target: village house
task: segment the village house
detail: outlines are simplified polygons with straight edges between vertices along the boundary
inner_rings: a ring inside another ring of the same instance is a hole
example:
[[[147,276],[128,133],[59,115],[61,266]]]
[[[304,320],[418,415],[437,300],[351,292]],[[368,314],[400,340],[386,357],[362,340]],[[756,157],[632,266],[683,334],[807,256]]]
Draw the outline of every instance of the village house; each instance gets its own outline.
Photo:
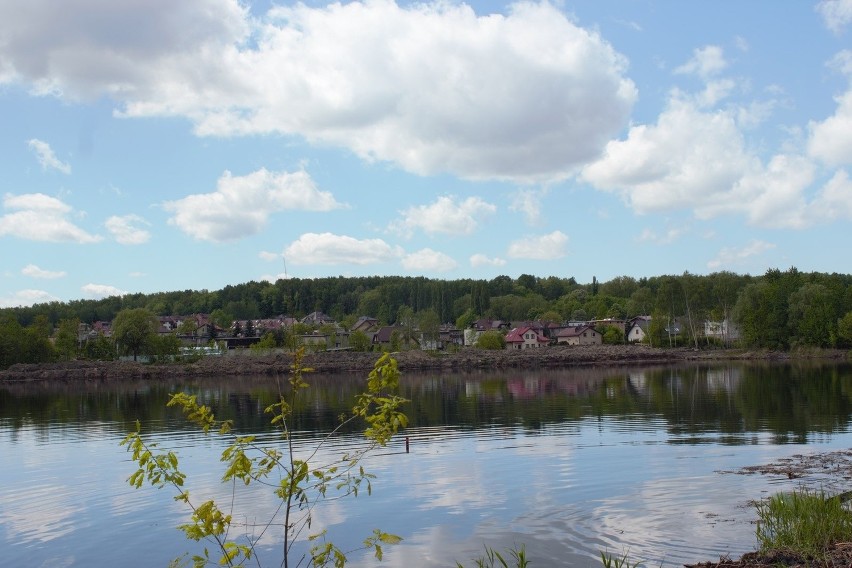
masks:
[[[647,336],[651,320],[651,316],[638,316],[629,320],[626,334],[626,338],[629,343],[639,343],[645,340]]]
[[[493,330],[503,332],[509,329],[510,324],[502,320],[494,320],[485,318],[474,321],[470,329],[463,330],[463,345],[467,346],[471,346],[476,344],[479,338],[484,332]]]
[[[537,332],[531,326],[524,326],[519,328],[514,329],[507,334],[505,338],[507,350],[537,348],[543,347],[549,345],[550,340]]]
[[[602,344],[602,335],[591,326],[574,326],[565,328],[558,332],[556,336],[557,344],[572,345],[598,345]]]

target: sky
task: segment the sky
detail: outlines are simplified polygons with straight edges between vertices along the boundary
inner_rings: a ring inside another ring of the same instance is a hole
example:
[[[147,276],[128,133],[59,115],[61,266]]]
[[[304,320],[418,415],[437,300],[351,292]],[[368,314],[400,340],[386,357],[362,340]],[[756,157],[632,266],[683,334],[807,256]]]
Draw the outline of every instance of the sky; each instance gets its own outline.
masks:
[[[0,2],[0,307],[178,290],[213,290],[250,281],[337,276],[406,275],[445,279],[538,276],[574,277],[581,284],[614,278],[725,271],[760,275],[770,268],[852,273],[852,0],[752,0],[745,2],[658,0],[408,2],[401,0],[239,2],[235,0],[30,0]]]

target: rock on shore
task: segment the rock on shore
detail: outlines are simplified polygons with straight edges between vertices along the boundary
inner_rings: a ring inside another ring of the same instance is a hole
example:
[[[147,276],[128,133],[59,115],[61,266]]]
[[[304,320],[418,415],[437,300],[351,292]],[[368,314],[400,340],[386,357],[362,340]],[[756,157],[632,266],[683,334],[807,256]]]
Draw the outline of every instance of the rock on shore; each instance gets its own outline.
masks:
[[[402,371],[466,371],[511,368],[553,368],[583,365],[600,365],[673,363],[694,360],[757,359],[786,359],[788,354],[731,350],[698,351],[691,349],[662,349],[639,345],[598,345],[594,346],[552,346],[547,348],[512,351],[494,351],[466,348],[453,352],[432,353],[416,350],[393,353]],[[222,376],[274,375],[289,373],[293,355],[287,352],[261,353],[245,351],[221,356],[209,356],[190,363],[148,364],[126,361],[105,362],[91,361],[73,361],[44,364],[18,364],[0,372],[0,381],[75,380],[112,380],[131,379]],[[321,373],[354,372],[367,372],[373,368],[379,353],[338,352],[311,353],[305,356],[303,363]]]

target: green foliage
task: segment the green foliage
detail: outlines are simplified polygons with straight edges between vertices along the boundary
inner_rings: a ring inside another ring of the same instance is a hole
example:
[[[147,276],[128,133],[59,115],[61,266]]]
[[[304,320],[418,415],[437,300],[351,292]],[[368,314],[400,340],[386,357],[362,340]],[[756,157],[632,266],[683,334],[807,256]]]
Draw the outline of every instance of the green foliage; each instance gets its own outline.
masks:
[[[152,312],[143,308],[121,310],[116,316],[112,323],[112,337],[119,351],[128,354],[132,354],[135,361],[139,354],[151,352],[159,325],[157,318]]]
[[[10,315],[25,330],[42,315],[41,328],[77,318],[82,322],[111,321],[123,310],[146,309],[151,313],[177,315],[208,313],[221,328],[229,329],[235,319],[246,320],[272,317],[287,314],[296,318],[317,310],[333,315],[340,321],[354,321],[358,315],[376,316],[383,324],[401,323],[400,328],[411,328],[412,315],[433,312],[440,322],[454,321],[460,329],[467,329],[478,316],[503,320],[550,319],[557,313],[561,321],[657,314],[665,321],[677,319],[682,322],[681,343],[698,345],[702,321],[735,320],[745,347],[785,349],[791,346],[852,345],[841,337],[837,322],[852,310],[852,274],[801,273],[794,268],[783,271],[773,269],[757,277],[721,272],[700,276],[687,273],[636,279],[621,275],[609,281],[580,285],[573,278],[541,277],[526,274],[514,279],[504,275],[488,280],[461,279],[449,281],[415,277],[386,276],[279,280],[275,283],[249,282],[214,291],[189,290],[65,302],[53,302],[26,307],[0,309],[0,314]],[[669,346],[668,334],[652,334],[652,346]],[[401,336],[398,347],[413,346],[415,342]],[[280,344],[295,350],[295,342],[276,339]],[[50,351],[36,349],[33,354],[44,358]],[[18,353],[14,361],[23,363],[24,356]],[[0,340],[10,344],[20,338]]]
[[[146,347],[147,353],[150,355],[153,362],[166,362],[173,361],[179,356],[182,343],[174,333],[160,335],[155,335],[150,338]]]
[[[273,349],[277,346],[276,338],[274,333],[266,332],[258,342],[250,346],[250,350],[255,352],[266,351]]]
[[[524,545],[519,548],[512,548],[507,550],[507,555],[505,556],[499,552],[492,548],[486,546],[484,555],[478,558],[474,559],[474,563],[477,568],[527,568],[530,564],[526,557]],[[457,568],[464,568],[463,564],[457,563]]]
[[[49,338],[51,330],[45,318],[39,318],[24,329],[16,319],[10,315],[0,316],[0,369],[4,369],[16,363],[40,363],[54,361],[57,357],[57,353]]]
[[[476,343],[476,347],[480,349],[493,350],[500,350],[505,349],[506,344],[504,335],[500,332],[496,330],[489,330],[482,333],[479,337]]]
[[[842,342],[843,346],[852,347],[852,312],[848,312],[843,317],[839,319],[837,324],[838,332],[838,339]]]
[[[818,560],[827,550],[830,545],[840,542],[849,542],[852,537],[852,513],[841,501],[838,497],[827,497],[824,493],[802,490],[789,493],[776,494],[766,501],[757,504],[758,520],[756,534],[761,551],[778,550],[788,550]]]
[[[99,333],[95,339],[90,339],[84,344],[83,351],[83,355],[86,359],[93,360],[108,361],[115,360],[117,356],[117,351],[114,343],[105,337],[103,334]]]
[[[350,334],[349,341],[349,345],[354,351],[361,352],[369,351],[371,347],[371,341],[369,336],[362,331],[356,330]]]
[[[464,330],[470,328],[477,319],[476,314],[470,309],[468,309],[463,313],[456,319],[455,324],[457,329]]]
[[[630,562],[627,551],[620,556],[614,556],[608,552],[600,552],[601,561],[604,568],[638,568],[644,564],[640,561]]]
[[[59,322],[55,336],[54,345],[60,358],[64,360],[71,360],[77,358],[78,346],[78,332],[80,321],[76,318],[64,319]]]
[[[283,556],[282,566],[301,564],[293,548],[297,535],[310,532],[314,507],[322,500],[358,495],[363,490],[370,494],[372,476],[359,463],[367,453],[386,444],[409,420],[399,408],[408,401],[397,395],[400,374],[395,360],[386,354],[379,359],[368,377],[365,391],[358,396],[351,414],[308,454],[312,455],[351,421],[362,420],[366,423],[365,436],[372,444],[321,466],[300,457],[291,437],[290,423],[297,401],[309,385],[304,376],[312,370],[303,365],[304,350],[295,352],[290,375],[288,393],[279,392],[279,399],[265,409],[280,432],[280,446],[259,445],[253,435],[239,435],[233,432],[233,422],[216,420],[210,407],[198,403],[196,396],[183,393],[174,394],[167,405],[179,407],[187,418],[206,434],[227,437],[230,442],[222,452],[220,460],[224,468],[222,482],[233,486],[259,484],[270,486],[282,505],[272,517],[259,526],[247,527],[245,534],[234,537],[233,510],[222,510],[214,500],[195,502],[184,488],[185,476],[180,469],[177,455],[170,451],[161,451],[142,437],[140,425],[121,442],[131,453],[137,468],[128,481],[136,489],[146,483],[157,488],[171,486],[176,492],[176,498],[190,509],[190,521],[179,527],[188,539],[213,543],[217,553],[212,559],[206,548],[203,555],[192,557],[193,565],[199,567],[214,563],[224,566],[244,566],[248,562],[261,566],[255,546],[258,539],[274,527],[282,526]],[[344,566],[347,560],[346,553],[327,540],[326,531],[308,535],[311,544],[309,566]],[[385,545],[400,543],[400,537],[375,529],[363,542],[363,548],[372,551],[377,561],[382,559]],[[238,519],[252,516],[239,514]]]
[[[605,326],[602,331],[602,337],[603,343],[608,344],[621,344],[625,343],[625,339],[624,334],[619,327],[610,325],[611,326]]]

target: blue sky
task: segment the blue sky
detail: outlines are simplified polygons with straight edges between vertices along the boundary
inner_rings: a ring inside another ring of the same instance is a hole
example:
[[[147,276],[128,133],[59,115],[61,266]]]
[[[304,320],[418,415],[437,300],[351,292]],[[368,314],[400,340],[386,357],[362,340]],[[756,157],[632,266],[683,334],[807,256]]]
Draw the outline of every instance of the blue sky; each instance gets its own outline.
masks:
[[[605,281],[613,277],[729,271],[761,275],[767,268],[849,273],[852,207],[852,0],[715,2],[631,0],[582,2],[401,1],[240,3],[234,0],[31,0],[0,7],[0,307],[141,292],[218,288],[251,280],[370,275],[417,275],[449,279],[528,274]]]

